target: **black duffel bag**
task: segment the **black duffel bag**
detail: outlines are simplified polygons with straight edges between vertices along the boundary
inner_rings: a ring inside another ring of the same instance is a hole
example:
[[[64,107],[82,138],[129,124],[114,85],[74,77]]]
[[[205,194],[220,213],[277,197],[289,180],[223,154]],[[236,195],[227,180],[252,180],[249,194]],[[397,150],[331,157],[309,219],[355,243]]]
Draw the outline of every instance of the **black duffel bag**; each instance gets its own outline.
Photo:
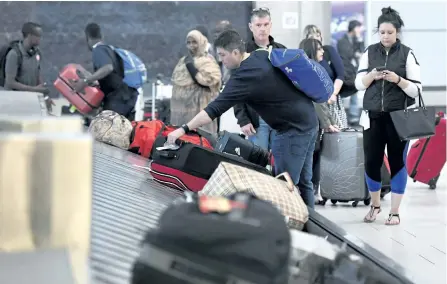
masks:
[[[269,154],[268,152],[252,142],[246,139],[244,135],[242,134],[231,133],[226,131],[219,132],[218,140],[214,150],[229,154],[237,155],[250,162],[264,167],[269,164]]]
[[[149,231],[144,239],[141,252],[134,265],[132,275],[132,284],[178,284],[183,283],[223,284],[227,283],[240,284],[287,284],[289,274],[290,234],[283,217],[274,206],[249,194],[237,193],[227,198],[223,197],[212,197],[202,196],[198,198],[196,194],[186,193],[189,198],[179,202],[175,202],[165,210],[160,219],[158,229]]]

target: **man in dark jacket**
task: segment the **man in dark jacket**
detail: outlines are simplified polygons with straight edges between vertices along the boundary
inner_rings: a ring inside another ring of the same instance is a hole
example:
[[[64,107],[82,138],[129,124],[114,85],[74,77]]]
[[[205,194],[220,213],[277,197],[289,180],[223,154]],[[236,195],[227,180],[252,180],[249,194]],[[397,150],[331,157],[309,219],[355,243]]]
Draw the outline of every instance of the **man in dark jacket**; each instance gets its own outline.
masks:
[[[348,31],[337,43],[337,48],[341,58],[342,58],[345,70],[345,79],[344,84],[348,89],[352,90],[350,93],[346,93],[345,96],[350,96],[350,105],[348,115],[349,124],[357,124],[359,120],[359,110],[357,90],[355,88],[355,79],[359,63],[359,60],[363,52],[364,44],[360,40],[362,28],[362,24],[356,20],[351,20],[348,25]]]
[[[216,99],[206,107],[189,122],[169,134],[167,140],[168,144],[172,144],[191,129],[196,129],[211,122],[237,104],[245,103],[253,107],[278,134],[274,136],[272,147],[275,165],[275,173],[288,172],[292,180],[298,187],[305,203],[310,207],[314,208],[314,198],[312,180],[312,171],[313,155],[317,133],[317,117],[312,100],[302,92],[298,90],[284,74],[277,68],[273,67],[268,57],[268,51],[254,52],[250,54],[245,52],[245,45],[241,36],[235,31],[230,30],[222,33],[215,42],[218,53],[224,65],[230,70],[234,70],[226,86]]]
[[[271,150],[271,143],[275,132],[253,109],[246,104],[239,104],[234,107],[234,112],[243,133],[250,138],[249,140],[266,150]],[[246,42],[246,52],[250,53],[260,48],[266,48],[270,46],[274,48],[286,48],[285,46],[274,41],[274,38],[270,34],[272,24],[269,9],[267,8],[257,8],[252,11],[251,20],[249,24],[249,27],[253,34],[253,37]]]

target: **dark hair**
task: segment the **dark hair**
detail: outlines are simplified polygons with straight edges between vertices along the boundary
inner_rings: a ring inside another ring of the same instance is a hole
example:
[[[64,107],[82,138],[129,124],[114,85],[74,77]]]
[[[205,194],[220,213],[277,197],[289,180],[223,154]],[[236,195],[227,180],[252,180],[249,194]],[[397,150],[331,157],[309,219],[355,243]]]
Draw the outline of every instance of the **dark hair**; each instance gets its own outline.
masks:
[[[22,34],[25,39],[28,35],[35,35],[36,31],[35,32],[36,28],[41,28],[41,25],[38,24],[33,22],[26,22],[22,27]]]
[[[355,28],[363,26],[362,25],[359,21],[355,20],[353,20],[349,22],[348,27],[348,32],[352,32]]]
[[[313,38],[308,38],[301,41],[299,47],[301,49],[306,53],[309,58],[317,61],[317,52],[320,46],[321,47],[322,47],[322,43],[318,40]]]
[[[382,15],[378,17],[378,22],[377,29],[379,29],[380,25],[383,23],[389,23],[393,25],[396,29],[398,33],[404,25],[404,23],[400,16],[398,12],[390,7],[386,7],[388,8],[382,8]]]
[[[195,27],[195,30],[199,31],[200,32],[201,32],[204,37],[208,38],[208,30],[205,26],[201,25],[199,25]]]
[[[85,30],[85,34],[86,34],[88,38],[93,39],[102,39],[102,35],[100,26],[98,24],[94,23],[90,23],[86,26]]]
[[[269,16],[267,17],[271,17],[270,10],[268,8],[264,7],[260,7],[252,10],[251,14],[250,21],[252,21],[254,17],[263,18]]]
[[[239,50],[240,53],[244,53],[246,49],[245,44],[241,36],[234,30],[226,30],[221,33],[217,38],[214,43],[215,48],[222,48],[226,50],[227,51],[231,52],[234,50]]]

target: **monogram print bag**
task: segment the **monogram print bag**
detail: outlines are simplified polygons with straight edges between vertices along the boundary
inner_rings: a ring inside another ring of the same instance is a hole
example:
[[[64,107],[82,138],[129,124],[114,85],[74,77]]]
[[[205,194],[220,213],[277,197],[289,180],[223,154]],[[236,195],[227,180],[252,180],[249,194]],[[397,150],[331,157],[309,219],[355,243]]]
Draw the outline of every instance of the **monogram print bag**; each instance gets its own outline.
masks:
[[[269,201],[278,208],[286,220],[288,227],[293,229],[302,230],[304,225],[308,220],[308,210],[297,189],[294,185],[288,173],[282,174],[275,178],[271,176],[257,172],[253,170],[238,166],[233,164],[222,162],[213,174],[203,189],[199,194],[213,196],[227,196],[237,192],[248,192],[265,201]],[[279,179],[281,177],[285,177],[286,181]]]

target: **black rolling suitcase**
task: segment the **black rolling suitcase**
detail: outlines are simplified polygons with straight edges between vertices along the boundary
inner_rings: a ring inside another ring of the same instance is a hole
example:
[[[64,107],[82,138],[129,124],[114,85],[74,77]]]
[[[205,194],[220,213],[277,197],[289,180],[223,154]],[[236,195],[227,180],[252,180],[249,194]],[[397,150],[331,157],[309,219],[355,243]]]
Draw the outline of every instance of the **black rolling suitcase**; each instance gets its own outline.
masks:
[[[260,200],[248,194],[238,193],[227,198],[223,197],[215,197],[199,196],[191,193],[186,200],[174,202],[160,217],[158,228],[148,232],[142,244],[140,255],[134,264],[132,272],[132,284],[222,284],[226,283],[239,284],[287,284],[289,272],[290,235],[283,217],[271,203]]]
[[[182,143],[179,149],[175,150],[157,150],[158,147],[163,147],[166,141],[166,137],[158,137],[155,142],[153,147],[151,167],[150,173],[156,181],[173,188],[181,190],[187,190],[195,192],[201,191],[221,162],[227,162],[258,171],[259,172],[271,175],[270,171],[263,167],[249,162],[238,156],[219,152],[212,150],[190,143]]]
[[[248,140],[242,135],[232,133],[225,131],[219,132],[219,137],[215,149],[220,152],[227,153],[239,156],[248,161],[255,164],[259,165],[263,167],[267,166],[269,162],[269,153],[265,150]]]

